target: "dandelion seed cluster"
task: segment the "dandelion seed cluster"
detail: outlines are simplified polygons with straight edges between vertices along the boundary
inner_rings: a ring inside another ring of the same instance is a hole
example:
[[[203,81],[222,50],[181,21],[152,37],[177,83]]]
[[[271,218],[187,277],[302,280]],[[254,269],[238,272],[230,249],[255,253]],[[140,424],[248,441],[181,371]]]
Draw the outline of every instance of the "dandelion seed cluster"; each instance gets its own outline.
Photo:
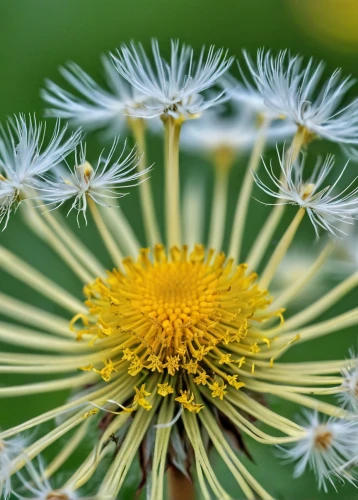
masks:
[[[353,82],[336,71],[321,88],[323,65],[281,52],[277,57],[260,49],[255,64],[245,53],[246,69],[240,64],[237,77],[227,74],[235,59],[212,47],[197,54],[189,47],[173,41],[169,61],[163,58],[156,40],[149,55],[141,45],[130,44],[103,58],[108,89],[103,88],[73,62],[60,70],[75,94],[48,80],[42,94],[48,105],[47,116],[58,118],[51,138],[46,146],[45,126],[33,117],[15,116],[0,132],[0,220],[4,230],[17,210],[28,227],[60,257],[83,285],[76,296],[9,250],[3,243],[0,247],[1,270],[52,301],[64,314],[56,315],[0,291],[1,304],[0,341],[22,347],[22,352],[0,352],[0,374],[49,375],[42,381],[0,387],[0,397],[19,397],[71,389],[70,399],[0,433],[0,494],[5,498],[53,500],[120,499],[132,463],[138,454],[149,500],[169,499],[175,488],[184,488],[194,498],[260,498],[267,500],[279,497],[279,491],[268,492],[244,465],[250,457],[246,438],[275,447],[287,462],[294,462],[295,477],[313,469],[320,489],[336,488],[339,481],[356,483],[358,454],[358,358],[352,349],[348,359],[288,362],[280,357],[300,344],[358,324],[357,308],[324,319],[319,318],[358,286],[356,233],[351,228],[358,217],[358,186],[343,179],[355,165],[336,166],[331,155],[317,162],[312,175],[306,177],[303,157],[317,136],[342,145],[344,153],[354,152],[358,141],[358,99],[344,103],[345,94]],[[208,238],[202,236],[206,194],[198,172],[191,173],[180,190],[179,145],[196,153],[201,152],[212,160],[214,181]],[[147,166],[146,133],[164,133],[164,229],[159,225],[150,172],[158,166]],[[106,270],[100,258],[81,241],[81,228],[71,229],[58,209],[64,205],[77,213],[78,226],[90,218],[114,266]],[[141,242],[116,201],[137,185],[146,241]],[[290,265],[291,243],[302,234],[301,224],[306,214],[313,226],[311,238],[322,237],[320,249]],[[255,182],[264,193],[267,214],[248,253],[244,254]],[[249,155],[248,165],[237,191],[236,207],[227,245],[224,237],[231,218],[227,215],[229,178],[239,155]],[[333,289],[320,282],[320,295],[308,293],[330,258],[342,259],[342,249],[351,256],[342,267],[343,278]],[[83,142],[85,132],[104,128],[115,140],[93,163]],[[239,485],[235,493],[225,491],[209,459],[213,446]],[[306,417],[292,419],[269,408],[273,397],[295,403]],[[277,144],[278,164],[261,160],[266,146]],[[74,469],[66,465],[86,441],[91,445]],[[118,134],[128,130],[137,145],[119,148]],[[287,227],[283,224],[286,204],[298,207]],[[58,119],[66,119],[78,129],[70,135]],[[48,461],[47,450],[55,449],[54,459]],[[237,436],[237,449],[228,434]]]

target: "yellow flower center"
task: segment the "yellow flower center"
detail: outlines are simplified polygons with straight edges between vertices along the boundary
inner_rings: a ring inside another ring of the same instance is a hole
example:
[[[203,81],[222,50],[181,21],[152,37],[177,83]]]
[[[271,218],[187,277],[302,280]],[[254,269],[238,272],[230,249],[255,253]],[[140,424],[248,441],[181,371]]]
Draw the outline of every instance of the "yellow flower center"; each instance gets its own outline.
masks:
[[[162,245],[156,245],[151,259],[149,249],[142,249],[136,262],[131,258],[123,259],[124,272],[116,269],[109,273],[106,280],[99,279],[85,287],[89,316],[77,315],[72,322],[81,319],[86,327],[76,332],[81,339],[84,334],[93,335],[96,339],[107,339],[105,346],[112,346],[113,357],[105,359],[105,367],[100,370],[92,368],[108,381],[114,372],[120,372],[124,369],[132,376],[150,370],[170,379],[159,379],[158,393],[164,396],[173,392],[174,378],[178,372],[185,373],[197,384],[207,385],[212,391],[212,396],[222,398],[226,393],[224,380],[238,390],[244,384],[238,380],[233,370],[225,371],[230,365],[239,368],[245,361],[245,353],[252,354],[259,351],[257,336],[250,335],[249,328],[251,324],[265,319],[273,313],[265,315],[263,311],[270,302],[267,291],[259,289],[255,282],[257,275],[253,273],[247,274],[247,266],[243,264],[236,266],[221,253],[216,255],[212,250],[205,252],[204,246],[198,246],[190,253],[185,245],[182,249],[174,247],[170,249],[169,256]],[[82,369],[93,369],[89,366]]]

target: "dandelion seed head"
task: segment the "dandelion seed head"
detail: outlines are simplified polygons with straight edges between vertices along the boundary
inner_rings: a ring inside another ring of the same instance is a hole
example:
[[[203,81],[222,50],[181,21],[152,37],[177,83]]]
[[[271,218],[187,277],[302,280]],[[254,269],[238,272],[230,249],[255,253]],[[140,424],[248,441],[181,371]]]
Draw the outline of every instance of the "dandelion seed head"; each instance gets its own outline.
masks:
[[[225,90],[226,88],[230,97],[230,101],[238,108],[244,108],[246,113],[250,113],[254,117],[256,122],[267,121],[281,121],[287,118],[285,115],[279,114],[267,106],[262,95],[256,87],[254,83],[250,82],[246,77],[239,64],[238,66],[241,74],[241,78],[243,81],[239,80],[232,75],[228,73],[223,76],[219,82]]]
[[[46,148],[43,147],[44,136],[46,128],[45,123],[37,122],[35,118],[30,117],[27,121],[24,115],[19,115],[8,121],[7,128],[2,130],[0,141],[0,167],[4,178],[18,188],[30,185],[32,180],[36,177],[45,173],[51,168],[60,163],[67,155],[71,153],[79,142],[81,133],[78,131],[71,136],[68,140],[63,141],[67,126],[61,127],[61,123],[57,121],[51,138]]]

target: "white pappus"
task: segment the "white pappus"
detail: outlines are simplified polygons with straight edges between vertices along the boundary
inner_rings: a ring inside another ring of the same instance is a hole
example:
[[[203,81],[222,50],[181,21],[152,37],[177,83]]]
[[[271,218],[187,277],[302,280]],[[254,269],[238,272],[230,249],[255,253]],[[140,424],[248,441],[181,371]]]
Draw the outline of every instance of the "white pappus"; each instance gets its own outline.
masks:
[[[217,50],[212,46],[206,51],[203,47],[197,60],[195,62],[193,49],[185,45],[180,46],[178,41],[172,41],[170,63],[162,58],[157,40],[152,40],[152,49],[154,60],[154,67],[150,61],[141,44],[123,45],[112,58],[119,73],[134,87],[140,92],[146,95],[147,99],[141,108],[130,110],[134,115],[149,118],[164,115],[169,115],[182,120],[198,117],[204,110],[227,99],[225,90],[218,90],[206,99],[202,92],[215,86],[220,78],[229,68],[233,61],[222,49]]]
[[[128,83],[116,70],[107,56],[103,56],[102,61],[104,69],[104,74],[109,90],[104,89],[99,85],[83,70],[76,63],[70,63],[65,67],[60,68],[60,72],[67,82],[78,92],[78,96],[62,88],[50,80],[46,80],[46,89],[42,89],[42,97],[51,107],[46,110],[46,115],[70,120],[72,124],[90,130],[105,127],[116,132],[112,135],[117,135],[126,127],[126,118],[130,113],[129,109],[140,107],[146,97]]]
[[[139,172],[135,170],[140,160],[136,146],[126,154],[126,141],[118,158],[113,160],[118,144],[118,136],[114,141],[107,156],[102,152],[94,169],[86,159],[86,146],[83,142],[75,152],[75,166],[71,169],[67,163],[68,169],[60,169],[55,178],[46,176],[38,187],[41,199],[54,210],[69,200],[73,200],[69,213],[74,209],[78,211],[77,220],[81,212],[86,221],[86,213],[89,197],[94,203],[104,206],[111,206],[107,201],[120,198],[128,194],[118,190],[127,188],[137,185],[145,180],[145,175],[151,170],[151,166]]]
[[[354,82],[350,77],[342,78],[339,68],[324,83],[322,75],[324,67],[323,62],[315,64],[312,58],[304,65],[303,57],[290,55],[287,50],[281,51],[275,58],[270,51],[258,50],[256,65],[245,51],[244,53],[245,59],[256,87],[263,99],[266,106],[279,116],[286,117],[305,128],[310,134],[325,138],[334,142],[346,144],[358,144],[358,99],[354,100],[345,105],[341,106],[347,92]]]
[[[324,161],[318,159],[312,174],[307,181],[303,181],[303,176],[305,164],[304,157],[299,158],[295,162],[291,162],[290,153],[284,149],[282,155],[278,152],[281,174],[280,179],[273,171],[272,162],[268,165],[263,161],[264,167],[271,181],[278,191],[267,186],[256,173],[253,173],[256,183],[264,192],[277,199],[279,204],[288,204],[297,205],[305,209],[312,223],[318,238],[320,227],[337,237],[345,232],[338,226],[342,223],[351,224],[358,218],[358,187],[350,189],[357,179],[355,179],[339,193],[335,194],[336,189],[347,168],[348,161],[340,171],[332,185],[323,186],[335,163],[334,155],[328,155]]]
[[[0,498],[9,498],[11,491],[11,470],[12,460],[16,457],[22,454],[27,442],[27,440],[23,436],[19,435],[5,440],[0,440]]]
[[[0,223],[5,220],[4,227],[6,227],[11,213],[22,199],[29,197],[34,197],[34,190],[39,177],[43,175],[60,162],[75,149],[81,138],[81,132],[79,129],[67,139],[63,140],[68,126],[61,127],[60,121],[57,121],[48,145],[43,148],[43,144],[46,128],[45,123],[38,123],[35,118],[29,117],[28,122],[22,114],[8,121],[6,130],[2,127],[0,139]]]
[[[348,421],[335,418],[331,418],[325,421],[320,418],[318,412],[314,412],[306,411],[304,426],[306,433],[301,439],[286,449],[281,449],[283,457],[287,458],[289,462],[297,462],[294,472],[294,477],[298,477],[302,475],[308,467],[313,471],[317,478],[319,488],[327,492],[327,481],[335,488],[334,478],[343,481],[347,481],[354,484],[357,478],[357,473],[350,467],[352,462],[357,455],[358,451],[358,425],[357,421]]]

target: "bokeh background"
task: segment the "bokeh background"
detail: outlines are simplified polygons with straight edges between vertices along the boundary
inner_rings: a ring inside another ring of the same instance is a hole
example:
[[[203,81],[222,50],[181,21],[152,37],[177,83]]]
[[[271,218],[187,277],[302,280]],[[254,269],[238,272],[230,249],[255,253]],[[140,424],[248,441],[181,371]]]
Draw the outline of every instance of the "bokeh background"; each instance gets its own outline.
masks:
[[[0,121],[4,122],[7,116],[20,112],[42,114],[44,108],[38,93],[46,77],[63,84],[58,72],[58,66],[70,60],[75,61],[100,82],[101,78],[100,54],[116,48],[123,41],[138,40],[148,47],[151,37],[157,37],[166,53],[171,38],[177,38],[199,49],[203,43],[227,47],[232,54],[239,56],[244,47],[254,55],[259,46],[276,50],[284,48],[327,61],[327,72],[341,66],[346,74],[358,75],[358,2],[354,0],[99,0],[12,0],[0,3],[0,52],[1,56],[0,91]],[[250,470],[278,500],[311,500],[321,498],[335,498],[337,494],[333,490],[327,494],[317,493],[315,481],[310,473],[299,479],[292,479],[292,467],[280,464],[275,452],[248,440],[248,446],[255,463],[246,462]],[[81,289],[79,282],[50,249],[33,235],[16,215],[5,232],[0,233],[1,242],[79,296]],[[0,401],[0,427],[7,428],[60,403],[67,393],[55,393]],[[333,359],[347,355],[347,349],[350,344],[356,345],[356,331],[345,330],[326,339],[296,347],[286,359]],[[1,290],[52,311],[59,312],[54,305],[1,272],[0,277]],[[183,154],[181,160],[183,177],[198,171],[206,183],[209,195],[212,188],[212,173],[206,159],[197,156]],[[157,164],[152,177],[156,193],[160,192],[162,181],[160,140],[152,137],[149,146],[149,159]],[[122,207],[142,238],[143,234],[138,206],[137,193],[123,199]],[[94,251],[103,254],[103,260],[111,265],[90,223],[80,228],[81,236]],[[252,205],[247,243],[252,240],[267,209],[257,203]],[[242,172],[240,166],[246,159],[242,158],[233,172],[230,187],[230,220]],[[233,498],[240,500],[241,496],[230,476],[213,454],[213,460],[220,476],[231,491]],[[127,491],[121,494],[120,499],[132,499],[139,480],[135,466],[127,481]],[[301,236],[309,247],[316,251],[312,228],[306,223],[301,231]],[[269,404],[288,415],[295,413],[295,407],[271,398]],[[349,485],[339,490],[339,499],[357,499],[357,492]],[[90,151],[96,154],[101,146],[101,141],[95,135],[88,138]],[[30,377],[1,377],[1,385],[29,381]],[[332,146],[320,141],[312,147],[318,152],[333,151]],[[354,292],[345,300],[344,310],[354,306],[357,302]],[[350,176],[358,167],[352,163]],[[342,310],[342,304],[328,314]],[[334,279],[326,282],[326,286],[334,285]],[[2,346],[4,350],[13,350],[12,346]],[[293,212],[288,210],[287,218],[291,217]],[[161,202],[156,195],[158,209]]]

